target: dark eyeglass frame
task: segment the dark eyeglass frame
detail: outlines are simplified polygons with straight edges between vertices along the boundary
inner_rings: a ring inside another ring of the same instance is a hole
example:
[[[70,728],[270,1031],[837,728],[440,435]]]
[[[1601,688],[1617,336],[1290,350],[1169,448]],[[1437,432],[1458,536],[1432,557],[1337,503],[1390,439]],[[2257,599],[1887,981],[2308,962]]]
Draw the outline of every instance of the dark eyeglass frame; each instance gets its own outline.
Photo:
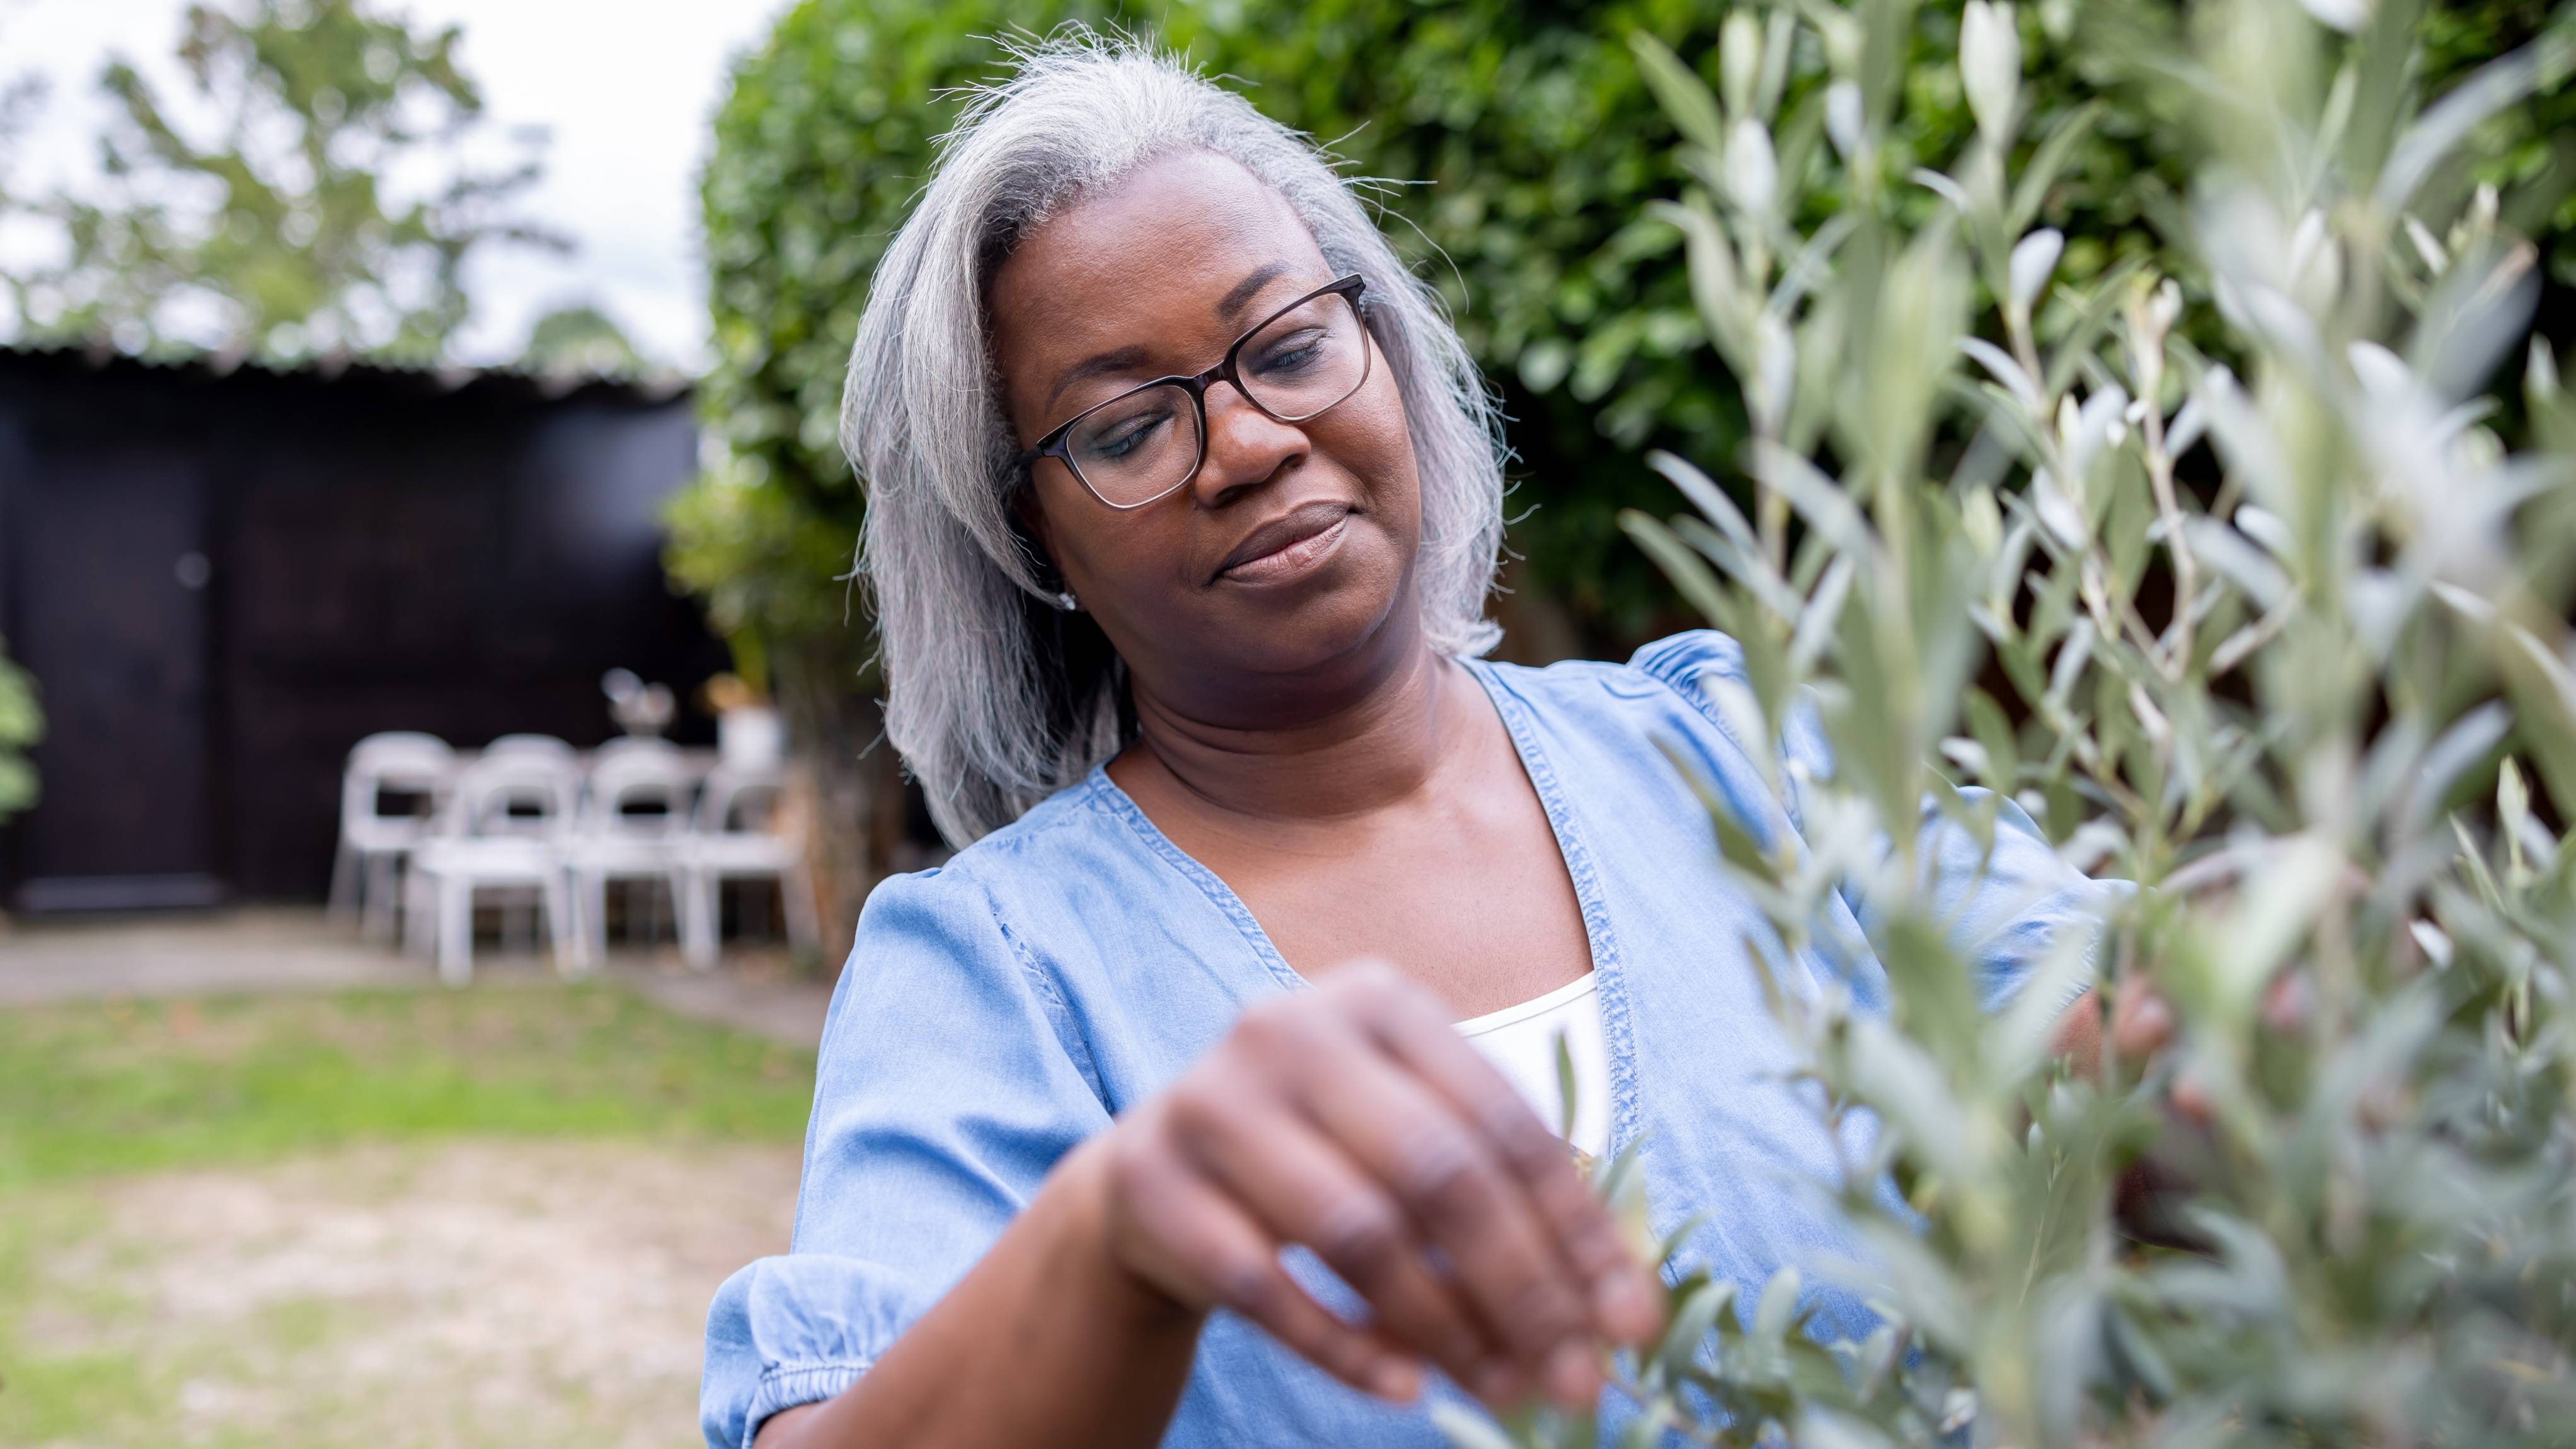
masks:
[[[1253,408],[1277,422],[1294,425],[1319,417],[1357,393],[1371,375],[1374,352],[1360,300],[1367,282],[1354,272],[1294,299],[1257,322],[1234,341],[1219,364],[1194,376],[1171,375],[1141,383],[1076,414],[1013,459],[1013,467],[1031,471],[1040,459],[1057,458],[1088,494],[1104,506],[1122,512],[1145,508],[1188,486],[1205,464],[1209,431],[1205,394],[1217,382],[1229,383]],[[1190,469],[1170,486],[1147,499],[1123,504],[1107,499],[1089,481],[1071,457],[1065,441],[1083,419],[1143,392],[1164,387],[1178,387],[1189,393],[1197,416],[1197,452]],[[1351,390],[1323,407],[1291,418],[1264,405],[1242,381],[1237,368],[1242,349],[1265,329],[1297,309],[1328,295],[1344,296],[1360,319],[1363,344],[1363,371]]]

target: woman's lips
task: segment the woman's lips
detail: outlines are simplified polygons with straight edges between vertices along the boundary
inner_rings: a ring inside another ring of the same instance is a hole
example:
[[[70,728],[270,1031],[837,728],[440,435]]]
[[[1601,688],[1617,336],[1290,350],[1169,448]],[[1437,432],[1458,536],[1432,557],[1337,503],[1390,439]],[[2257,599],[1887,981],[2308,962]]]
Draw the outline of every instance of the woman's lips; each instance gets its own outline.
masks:
[[[1215,578],[1245,583],[1272,583],[1297,576],[1317,566],[1334,551],[1345,534],[1352,511],[1346,504],[1323,502],[1304,505],[1254,531],[1221,564]]]

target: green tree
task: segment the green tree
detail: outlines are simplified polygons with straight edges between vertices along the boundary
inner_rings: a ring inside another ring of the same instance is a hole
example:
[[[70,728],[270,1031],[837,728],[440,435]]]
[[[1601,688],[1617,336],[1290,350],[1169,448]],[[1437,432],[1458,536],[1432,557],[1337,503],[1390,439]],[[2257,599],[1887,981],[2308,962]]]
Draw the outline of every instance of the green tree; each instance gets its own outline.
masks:
[[[11,76],[0,75],[0,215],[6,215],[18,209],[21,203],[13,188],[13,175],[23,132],[43,104],[47,91],[43,77],[33,74]]]
[[[234,8],[191,5],[177,50],[195,106],[218,118],[212,135],[199,137],[128,60],[113,59],[99,81],[117,116],[101,143],[104,178],[91,192],[56,196],[39,208],[58,226],[68,253],[60,263],[18,280],[20,329],[33,337],[108,337],[127,350],[203,346],[278,360],[341,351],[415,363],[438,360],[469,313],[459,276],[467,254],[488,242],[558,244],[533,225],[508,215],[509,201],[536,178],[538,136],[520,133],[521,161],[500,169],[479,169],[461,150],[484,121],[481,93],[457,63],[458,28],[421,31],[358,0],[246,0]],[[425,194],[402,200],[389,193],[397,172],[432,176]]]
[[[594,305],[578,304],[554,309],[534,322],[516,365],[525,371],[611,377],[639,376],[651,368],[616,321]]]

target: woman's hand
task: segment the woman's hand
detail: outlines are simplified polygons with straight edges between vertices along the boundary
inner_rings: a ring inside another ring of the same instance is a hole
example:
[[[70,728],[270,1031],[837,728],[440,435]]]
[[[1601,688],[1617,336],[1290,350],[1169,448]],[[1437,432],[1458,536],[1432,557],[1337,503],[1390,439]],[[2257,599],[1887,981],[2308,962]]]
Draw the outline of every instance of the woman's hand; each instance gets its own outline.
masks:
[[[1588,1406],[1600,1389],[1603,1344],[1644,1340],[1661,1322],[1660,1291],[1556,1138],[1452,1026],[1439,1000],[1379,962],[1336,970],[1311,991],[1256,1005],[1217,1048],[1166,1091],[1130,1111],[1095,1145],[1105,1244],[1117,1265],[1191,1310],[1228,1307],[1352,1386],[1398,1401],[1414,1398],[1425,1359],[1489,1402],[1512,1403],[1538,1387],[1567,1407]],[[1290,1243],[1308,1247],[1370,1303],[1372,1322],[1355,1327],[1323,1308],[1282,1271],[1278,1251]]]

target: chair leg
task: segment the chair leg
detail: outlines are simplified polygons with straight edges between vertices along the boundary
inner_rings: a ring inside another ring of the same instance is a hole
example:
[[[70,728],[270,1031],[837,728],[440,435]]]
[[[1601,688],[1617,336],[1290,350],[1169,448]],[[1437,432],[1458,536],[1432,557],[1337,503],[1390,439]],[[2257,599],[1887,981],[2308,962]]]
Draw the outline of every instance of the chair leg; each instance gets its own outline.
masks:
[[[403,861],[399,854],[387,852],[367,856],[359,874],[363,884],[361,911],[361,938],[375,942],[391,942],[396,924],[397,894]]]
[[[469,878],[443,875],[437,883],[437,911],[436,946],[439,975],[446,984],[460,987],[471,981],[474,886]]]
[[[359,856],[348,844],[342,843],[336,851],[328,898],[327,915],[335,921],[344,921],[360,907]]]
[[[586,924],[582,918],[585,913],[575,904],[577,889],[573,878],[559,871],[550,877],[544,887],[544,906],[548,919],[556,969],[561,976],[585,974],[596,965],[599,958],[592,956],[585,943],[585,933],[594,938],[604,938],[604,883],[598,875],[589,877],[594,893],[586,904],[598,908],[587,913],[595,924]]]
[[[688,873],[685,868],[673,867],[651,879],[659,894],[668,897],[672,943],[685,953],[691,932],[691,922],[694,912],[688,889]],[[657,933],[653,939],[657,947],[661,939]]]
[[[436,916],[432,898],[437,877],[415,866],[404,871],[401,934],[403,948],[407,954],[417,957],[428,957],[434,953]]]
[[[684,961],[692,970],[712,971],[719,962],[718,938],[720,933],[720,878],[713,870],[690,870],[685,875],[686,904],[680,911]]]
[[[604,964],[607,952],[607,933],[606,916],[607,880],[603,874],[585,871],[575,877],[571,906],[578,926],[576,944],[578,964],[586,968]]]

